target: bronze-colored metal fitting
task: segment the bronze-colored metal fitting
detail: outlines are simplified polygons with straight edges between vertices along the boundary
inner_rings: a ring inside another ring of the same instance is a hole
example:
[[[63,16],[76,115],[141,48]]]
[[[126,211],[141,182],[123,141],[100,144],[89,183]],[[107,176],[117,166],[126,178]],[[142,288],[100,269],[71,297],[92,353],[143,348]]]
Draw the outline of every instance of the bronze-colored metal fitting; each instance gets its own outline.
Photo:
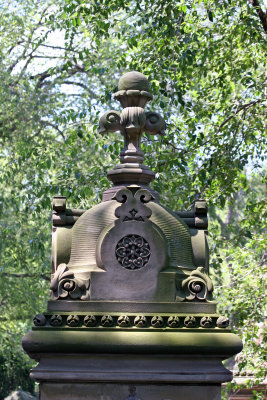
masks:
[[[50,319],[50,325],[54,326],[58,326],[62,325],[62,316],[60,315],[52,315]]]
[[[72,327],[78,326],[79,322],[79,318],[78,315],[69,315],[67,319],[67,324]]]
[[[101,325],[105,327],[111,327],[113,324],[113,319],[110,315],[106,315],[102,317],[101,320]]]
[[[97,321],[95,316],[93,315],[87,315],[84,317],[83,324],[87,327],[91,327],[95,326]]]
[[[207,316],[203,316],[205,317],[202,317],[200,323],[201,327],[206,328],[211,328],[212,326],[212,318]]]
[[[147,323],[147,320],[145,316],[137,316],[134,320],[134,325],[139,328],[143,328],[146,327]]]
[[[66,210],[66,197],[64,196],[57,196],[53,197],[52,206],[53,204],[53,210],[57,212],[62,212]]]
[[[193,316],[187,316],[184,320],[184,325],[188,328],[192,328],[196,326],[196,318]]]
[[[164,322],[162,317],[160,316],[154,316],[151,320],[151,325],[155,328],[159,328],[163,326]]]
[[[124,315],[117,318],[119,319],[117,321],[119,326],[122,327],[128,327],[130,324],[130,318],[128,316]]]
[[[174,328],[175,328],[179,327],[180,323],[180,320],[178,316],[170,316],[168,319],[167,323],[169,327]]]
[[[221,316],[217,319],[216,324],[218,328],[227,328],[229,325],[229,318],[222,316]]]
[[[38,314],[34,317],[33,321],[35,326],[44,326],[46,323],[46,319],[45,315],[41,314]]]

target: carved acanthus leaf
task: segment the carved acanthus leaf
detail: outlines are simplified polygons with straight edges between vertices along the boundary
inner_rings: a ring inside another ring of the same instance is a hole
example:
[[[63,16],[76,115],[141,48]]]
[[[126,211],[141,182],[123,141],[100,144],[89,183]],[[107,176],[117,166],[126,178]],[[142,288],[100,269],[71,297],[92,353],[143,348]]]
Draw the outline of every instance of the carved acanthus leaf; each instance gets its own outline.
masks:
[[[104,134],[109,132],[113,132],[120,131],[122,128],[120,122],[121,116],[120,112],[113,110],[107,112],[100,118],[99,123],[99,133]]]
[[[60,264],[57,269],[51,282],[50,288],[51,290],[51,299],[54,300],[70,298],[73,299],[88,300],[90,297],[89,293],[90,279],[82,279],[75,276],[73,272],[69,270],[66,264]]]
[[[146,121],[144,131],[152,135],[158,134],[163,135],[166,128],[166,124],[165,121],[161,115],[155,112],[146,112]]]
[[[181,288],[184,293],[184,300],[195,300],[206,301],[211,295],[213,289],[213,285],[211,280],[203,267],[199,267],[193,271],[183,280],[181,284]]]

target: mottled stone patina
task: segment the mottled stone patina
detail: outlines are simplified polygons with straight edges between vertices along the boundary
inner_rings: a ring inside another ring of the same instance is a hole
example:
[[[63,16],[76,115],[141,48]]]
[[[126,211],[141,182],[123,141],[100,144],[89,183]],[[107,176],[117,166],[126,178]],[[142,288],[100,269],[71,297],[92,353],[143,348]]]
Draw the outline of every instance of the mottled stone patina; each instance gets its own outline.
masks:
[[[155,176],[148,166],[143,165],[144,154],[141,148],[141,139],[143,132],[162,135],[166,126],[164,119],[157,113],[144,111],[145,106],[152,98],[149,82],[143,74],[135,71],[126,74],[121,78],[114,98],[120,102],[123,108],[122,112],[112,110],[107,112],[100,118],[99,129],[101,134],[118,131],[124,136],[124,146],[120,158],[121,163],[107,174],[114,185],[103,194],[103,202],[87,210],[67,209],[66,198],[58,196],[53,200],[53,222],[51,296],[46,313],[35,315],[33,329],[23,339],[23,346],[30,356],[40,362],[32,372],[32,378],[41,382],[41,400],[91,399],[130,400],[179,399],[220,400],[220,383],[231,380],[232,374],[222,366],[222,361],[240,351],[242,347],[240,339],[230,332],[228,319],[216,314],[216,303],[212,298],[213,285],[209,275],[209,253],[207,239],[207,204],[203,199],[197,200],[189,211],[172,211],[160,204],[159,195],[148,186]]]

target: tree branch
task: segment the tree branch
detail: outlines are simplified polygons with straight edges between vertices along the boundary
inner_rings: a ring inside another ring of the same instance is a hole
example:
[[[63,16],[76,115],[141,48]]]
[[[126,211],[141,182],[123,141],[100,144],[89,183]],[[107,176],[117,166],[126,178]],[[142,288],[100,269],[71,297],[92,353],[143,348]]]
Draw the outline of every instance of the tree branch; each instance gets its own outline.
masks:
[[[261,8],[258,0],[249,0],[250,4],[255,8],[262,25],[263,29],[264,29],[265,33],[267,33],[267,13],[262,10],[262,8]]]
[[[240,112],[243,110],[247,110],[249,108],[262,101],[262,99],[257,99],[259,100],[252,101],[243,105],[236,110],[234,114],[232,114],[221,123],[218,128],[216,134],[220,132],[221,128],[225,125]]]
[[[65,142],[66,138],[63,132],[59,129],[57,125],[49,121],[40,120],[40,122],[41,124],[50,126],[57,130],[62,137]]]
[[[11,277],[20,278],[37,278],[39,276],[43,279],[50,282],[50,277],[42,273],[40,275],[36,274],[24,273],[18,274],[20,273],[7,273],[3,272],[2,274],[1,272],[1,276]]]

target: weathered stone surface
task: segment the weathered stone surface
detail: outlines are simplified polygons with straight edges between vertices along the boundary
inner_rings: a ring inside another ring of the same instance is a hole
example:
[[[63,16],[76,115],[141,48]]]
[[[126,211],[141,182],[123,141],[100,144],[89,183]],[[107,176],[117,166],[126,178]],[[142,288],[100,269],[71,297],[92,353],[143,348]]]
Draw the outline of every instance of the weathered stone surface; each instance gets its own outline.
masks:
[[[100,118],[98,131],[102,134],[119,131],[124,138],[124,148],[120,155],[120,163],[107,176],[115,185],[104,193],[103,202],[87,210],[67,209],[65,197],[57,196],[53,201],[52,263],[51,299],[48,303],[48,312],[34,316],[34,327],[23,339],[23,346],[26,352],[40,363],[32,370],[31,377],[41,383],[41,400],[99,400],[220,400],[220,383],[231,380],[232,375],[221,362],[240,351],[242,347],[241,340],[230,332],[228,319],[216,314],[216,304],[212,299],[213,286],[209,274],[209,253],[207,239],[207,203],[202,199],[196,200],[191,210],[174,212],[159,204],[159,195],[148,186],[156,174],[143,164],[144,154],[141,148],[141,138],[143,133],[163,135],[166,126],[163,117],[154,111],[147,112],[143,109],[153,97],[149,90],[149,82],[144,75],[135,71],[126,74],[120,79],[118,89],[113,97],[121,103],[122,111],[109,110]]]
[[[221,400],[221,390],[220,385],[197,385],[193,386],[183,385],[176,386],[170,385],[133,385],[107,384],[87,384],[45,383],[41,385],[41,395],[40,400],[181,400]]]

